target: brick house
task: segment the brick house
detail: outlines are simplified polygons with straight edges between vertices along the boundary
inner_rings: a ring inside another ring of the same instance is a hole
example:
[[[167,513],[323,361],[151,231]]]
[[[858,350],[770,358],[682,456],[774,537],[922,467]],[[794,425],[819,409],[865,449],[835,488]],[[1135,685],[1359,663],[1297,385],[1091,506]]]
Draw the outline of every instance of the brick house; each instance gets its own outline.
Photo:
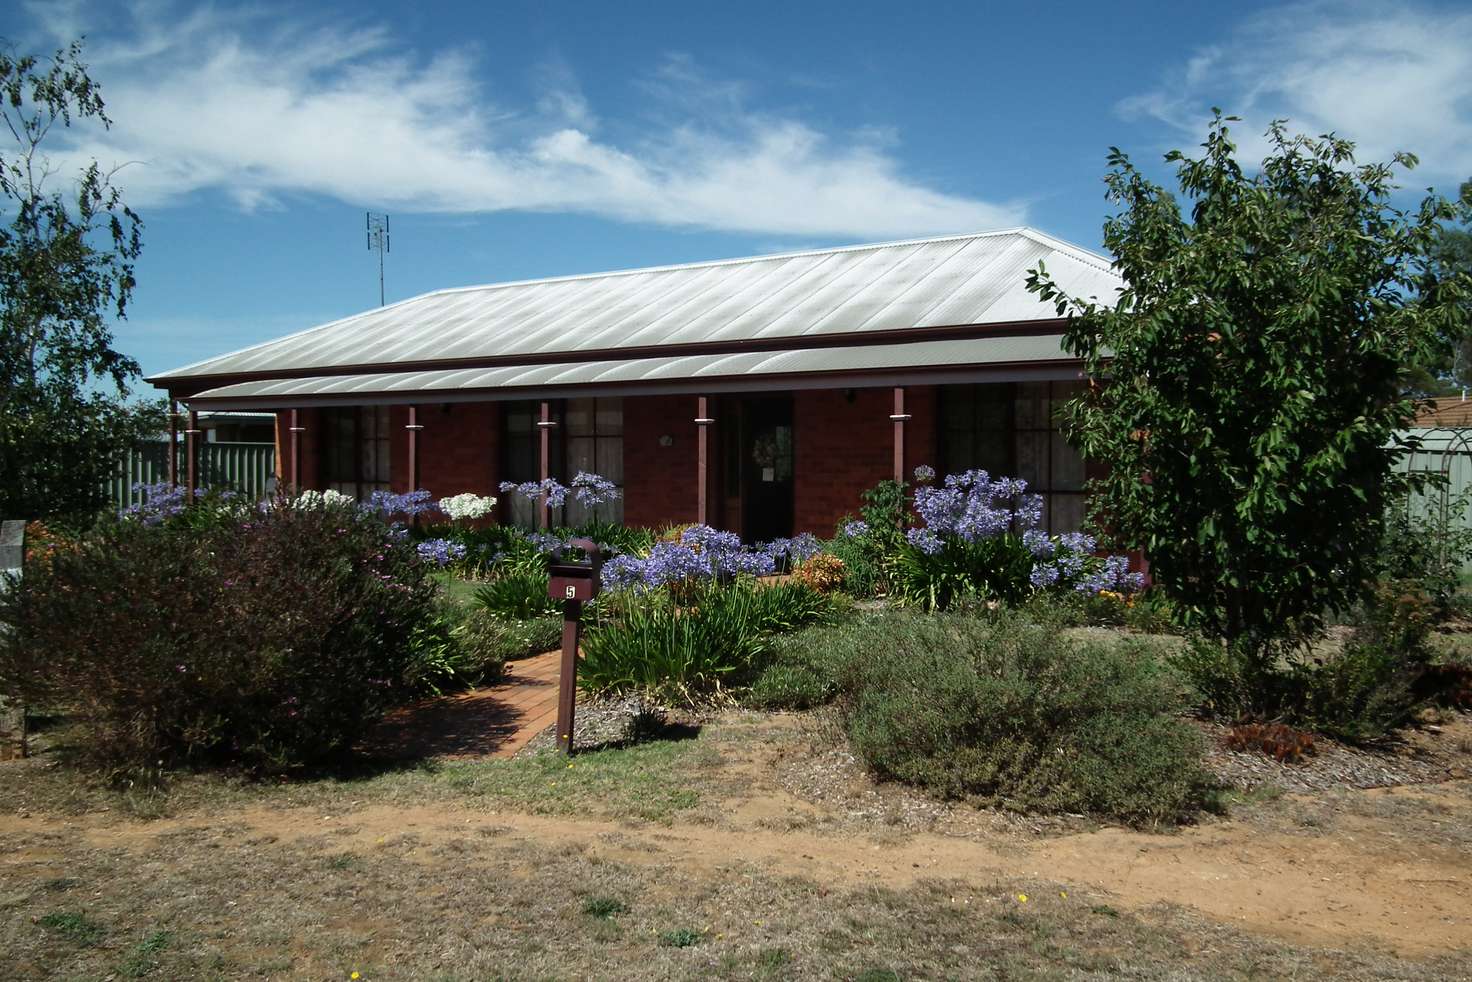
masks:
[[[1052,532],[1079,527],[1086,465],[1058,432],[1051,408],[1081,385],[1078,363],[1059,347],[1061,321],[1023,287],[1026,271],[1042,263],[1072,293],[1111,301],[1122,283],[1107,259],[1024,227],[1000,232],[436,291],[150,378],[189,410],[275,411],[279,478],[300,488],[335,488],[361,496],[377,488],[496,494],[499,483],[598,472],[623,488],[622,500],[599,506],[601,517],[637,526],[703,520],[756,541],[809,530],[824,535],[859,505],[859,491],[925,463],[944,473],[972,467],[1025,478],[1046,500],[1045,522]],[[533,524],[532,510],[501,495],[502,521]],[[552,522],[579,523],[572,505]]]

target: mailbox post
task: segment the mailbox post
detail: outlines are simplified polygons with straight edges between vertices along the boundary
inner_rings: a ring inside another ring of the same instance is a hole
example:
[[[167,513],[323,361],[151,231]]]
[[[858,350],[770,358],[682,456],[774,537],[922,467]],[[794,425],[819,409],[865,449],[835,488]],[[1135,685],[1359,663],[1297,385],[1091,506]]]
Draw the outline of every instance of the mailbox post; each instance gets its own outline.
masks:
[[[549,566],[549,597],[563,602],[564,616],[559,683],[557,730],[559,747],[567,756],[573,753],[573,743],[577,656],[580,637],[582,605],[598,596],[601,575],[601,549],[589,539],[572,539],[568,545],[583,551],[588,558],[583,561],[565,559],[560,549],[553,553]]]

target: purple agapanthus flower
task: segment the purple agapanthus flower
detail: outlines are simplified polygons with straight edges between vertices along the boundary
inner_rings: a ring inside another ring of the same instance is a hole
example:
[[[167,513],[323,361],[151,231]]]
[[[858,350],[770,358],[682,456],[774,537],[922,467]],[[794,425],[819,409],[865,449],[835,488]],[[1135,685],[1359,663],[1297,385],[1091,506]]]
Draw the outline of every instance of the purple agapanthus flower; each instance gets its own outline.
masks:
[[[907,541],[915,548],[928,555],[933,555],[939,552],[943,547],[943,540],[928,528],[911,528],[906,533]]]
[[[862,520],[852,520],[844,523],[839,530],[841,536],[849,538],[861,538],[868,535],[870,531],[868,523]]]
[[[443,538],[436,538],[422,541],[417,544],[416,551],[421,559],[441,567],[447,566],[453,561],[463,558],[466,553],[466,547],[462,544]]]
[[[501,492],[520,496],[534,503],[540,503],[544,498],[548,506],[554,508],[562,507],[569,497],[580,504],[589,507],[621,497],[621,493],[613,482],[597,474],[579,471],[568,485],[564,485],[554,478],[519,483],[503,482],[498,486]]]
[[[400,494],[379,490],[372,492],[367,500],[360,507],[365,511],[386,519],[403,517],[408,518],[440,512],[439,508],[430,491],[422,488]]]
[[[933,466],[923,464],[917,466],[913,472],[913,477],[917,483],[927,483],[933,481],[936,476],[936,472]]]
[[[613,482],[597,474],[579,471],[571,481],[570,488],[574,499],[585,506],[591,506],[619,498],[621,493]]]
[[[140,502],[120,511],[118,517],[137,520],[148,526],[156,526],[183,513],[189,500],[187,488],[183,485],[171,485],[167,480],[153,483],[136,483],[131,486],[132,491],[141,495]],[[206,486],[197,486],[194,493],[195,500],[205,497],[210,492]],[[221,498],[235,497],[232,492],[219,492]]]

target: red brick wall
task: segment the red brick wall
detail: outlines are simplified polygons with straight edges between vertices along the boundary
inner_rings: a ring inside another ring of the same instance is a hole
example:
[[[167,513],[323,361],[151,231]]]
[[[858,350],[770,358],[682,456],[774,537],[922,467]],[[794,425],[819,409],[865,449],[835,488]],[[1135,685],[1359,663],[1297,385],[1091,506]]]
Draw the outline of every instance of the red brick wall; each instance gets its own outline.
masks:
[[[852,401],[844,390],[810,390],[797,392],[794,399],[795,487],[795,533],[807,531],[825,537],[833,534],[835,524],[843,515],[857,512],[862,491],[893,476],[893,388],[851,389]],[[905,411],[913,417],[906,425],[906,473],[920,463],[934,463],[936,434],[934,388],[907,386]]]
[[[624,398],[624,520],[626,525],[658,527],[666,524],[695,522],[698,506],[696,480],[698,462],[696,424],[697,399],[694,395],[636,397]],[[719,455],[719,442],[713,432],[710,439],[709,459],[713,460]],[[670,436],[673,442],[668,448],[659,445],[660,436]],[[713,514],[716,499],[711,498]]]
[[[422,404],[417,411],[418,423],[424,428],[418,432],[418,486],[431,491],[436,498],[467,492],[500,496],[498,490],[500,463],[500,408],[498,403]],[[391,416],[393,428],[391,474],[395,491],[408,491],[408,431],[403,428],[408,422],[408,407],[394,407]]]

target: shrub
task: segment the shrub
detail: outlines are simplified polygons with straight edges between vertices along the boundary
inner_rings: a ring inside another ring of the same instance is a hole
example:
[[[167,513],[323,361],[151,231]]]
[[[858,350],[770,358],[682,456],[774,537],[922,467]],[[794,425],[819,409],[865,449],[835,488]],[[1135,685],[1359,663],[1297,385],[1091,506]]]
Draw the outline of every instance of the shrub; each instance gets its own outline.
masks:
[[[561,613],[561,603],[549,597],[549,576],[544,566],[541,570],[517,569],[500,574],[475,592],[475,603],[493,617],[510,621],[522,621]]]
[[[440,601],[412,628],[408,642],[410,657],[404,673],[404,680],[411,690],[439,695],[444,688],[472,683],[461,678],[462,652],[460,643],[454,632],[459,620],[459,611],[447,601]]]
[[[1375,594],[1379,599],[1368,607],[1367,624],[1354,630],[1341,651],[1308,658],[1301,649],[1288,649],[1269,662],[1237,645],[1194,637],[1173,661],[1195,690],[1204,714],[1235,720],[1276,720],[1352,742],[1374,742],[1407,723],[1428,693],[1427,681],[1438,677],[1430,670],[1428,641],[1431,602],[1413,588],[1408,591],[1384,588]]]
[[[588,631],[583,640],[579,684],[592,692],[606,693],[642,691],[659,698],[695,702],[747,681],[759,656],[769,648],[776,633],[793,630],[824,615],[830,608],[824,596],[798,583],[763,586],[744,577],[726,585],[715,580],[702,583],[692,592],[690,606],[680,606],[668,592],[653,591],[626,598],[617,617]]]
[[[1183,701],[1174,677],[1140,644],[1114,645],[1065,642],[1052,632],[1011,615],[992,621],[963,616],[891,617],[868,620],[868,630],[846,634],[839,704],[854,751],[877,775],[914,784],[949,797],[973,798],[1007,807],[1032,811],[1089,812],[1135,822],[1168,822],[1183,818],[1204,802],[1210,784],[1200,762],[1202,742],[1194,730],[1174,716]]]
[[[830,624],[816,624],[777,638],[761,662],[761,666],[742,701],[759,708],[801,710],[830,703],[837,694],[839,679],[843,674],[849,657],[872,638],[873,627],[866,621],[890,615],[871,614]]]
[[[934,549],[912,545],[903,546],[894,560],[894,592],[901,603],[927,610],[948,610],[967,600],[992,599],[1014,604],[1023,600],[1031,589],[1029,578],[1034,566],[1033,556],[1018,536],[1008,533],[971,541],[950,539],[938,542]]]
[[[881,592],[885,581],[881,565],[882,557],[865,538],[846,535],[841,533],[825,545],[826,551],[844,564],[843,590],[851,596],[858,598],[870,598]]]
[[[1426,665],[1409,660],[1404,653],[1375,637],[1352,636],[1341,652],[1321,660],[1294,665],[1287,674],[1287,696],[1279,714],[1287,721],[1349,742],[1360,743],[1378,740],[1410,722],[1420,701],[1416,694],[1416,684]]]
[[[1241,751],[1258,751],[1285,763],[1297,763],[1314,750],[1314,739],[1311,734],[1280,724],[1247,723],[1234,726],[1222,741],[1230,749]]]
[[[561,616],[549,616],[517,621],[508,621],[494,616],[484,609],[472,608],[465,611],[456,632],[460,650],[455,669],[457,676],[471,686],[500,677],[506,662],[557,649],[560,645],[563,622]]]
[[[820,593],[830,593],[842,588],[846,577],[846,567],[841,559],[831,554],[823,553],[800,562],[793,570],[793,579]]]
[[[1462,567],[1472,561],[1472,528],[1463,520],[1472,501],[1472,492],[1465,492],[1448,500],[1445,510],[1429,507],[1419,512],[1415,502],[1406,494],[1393,499],[1388,509],[1378,553],[1380,582],[1412,582],[1430,598],[1439,617],[1444,618],[1450,613],[1459,589]]]
[[[262,511],[251,509],[193,528],[167,520],[153,526],[131,519],[103,523],[73,550],[62,551],[0,599],[0,619],[12,627],[0,640],[0,689],[31,704],[65,707],[86,725],[88,754],[100,763],[124,769],[183,761],[235,761],[258,770],[283,770],[315,761],[349,746],[393,701],[406,695],[414,661],[412,641],[416,628],[434,614],[435,586],[410,543],[375,516],[351,507],[296,509],[281,501]]]

